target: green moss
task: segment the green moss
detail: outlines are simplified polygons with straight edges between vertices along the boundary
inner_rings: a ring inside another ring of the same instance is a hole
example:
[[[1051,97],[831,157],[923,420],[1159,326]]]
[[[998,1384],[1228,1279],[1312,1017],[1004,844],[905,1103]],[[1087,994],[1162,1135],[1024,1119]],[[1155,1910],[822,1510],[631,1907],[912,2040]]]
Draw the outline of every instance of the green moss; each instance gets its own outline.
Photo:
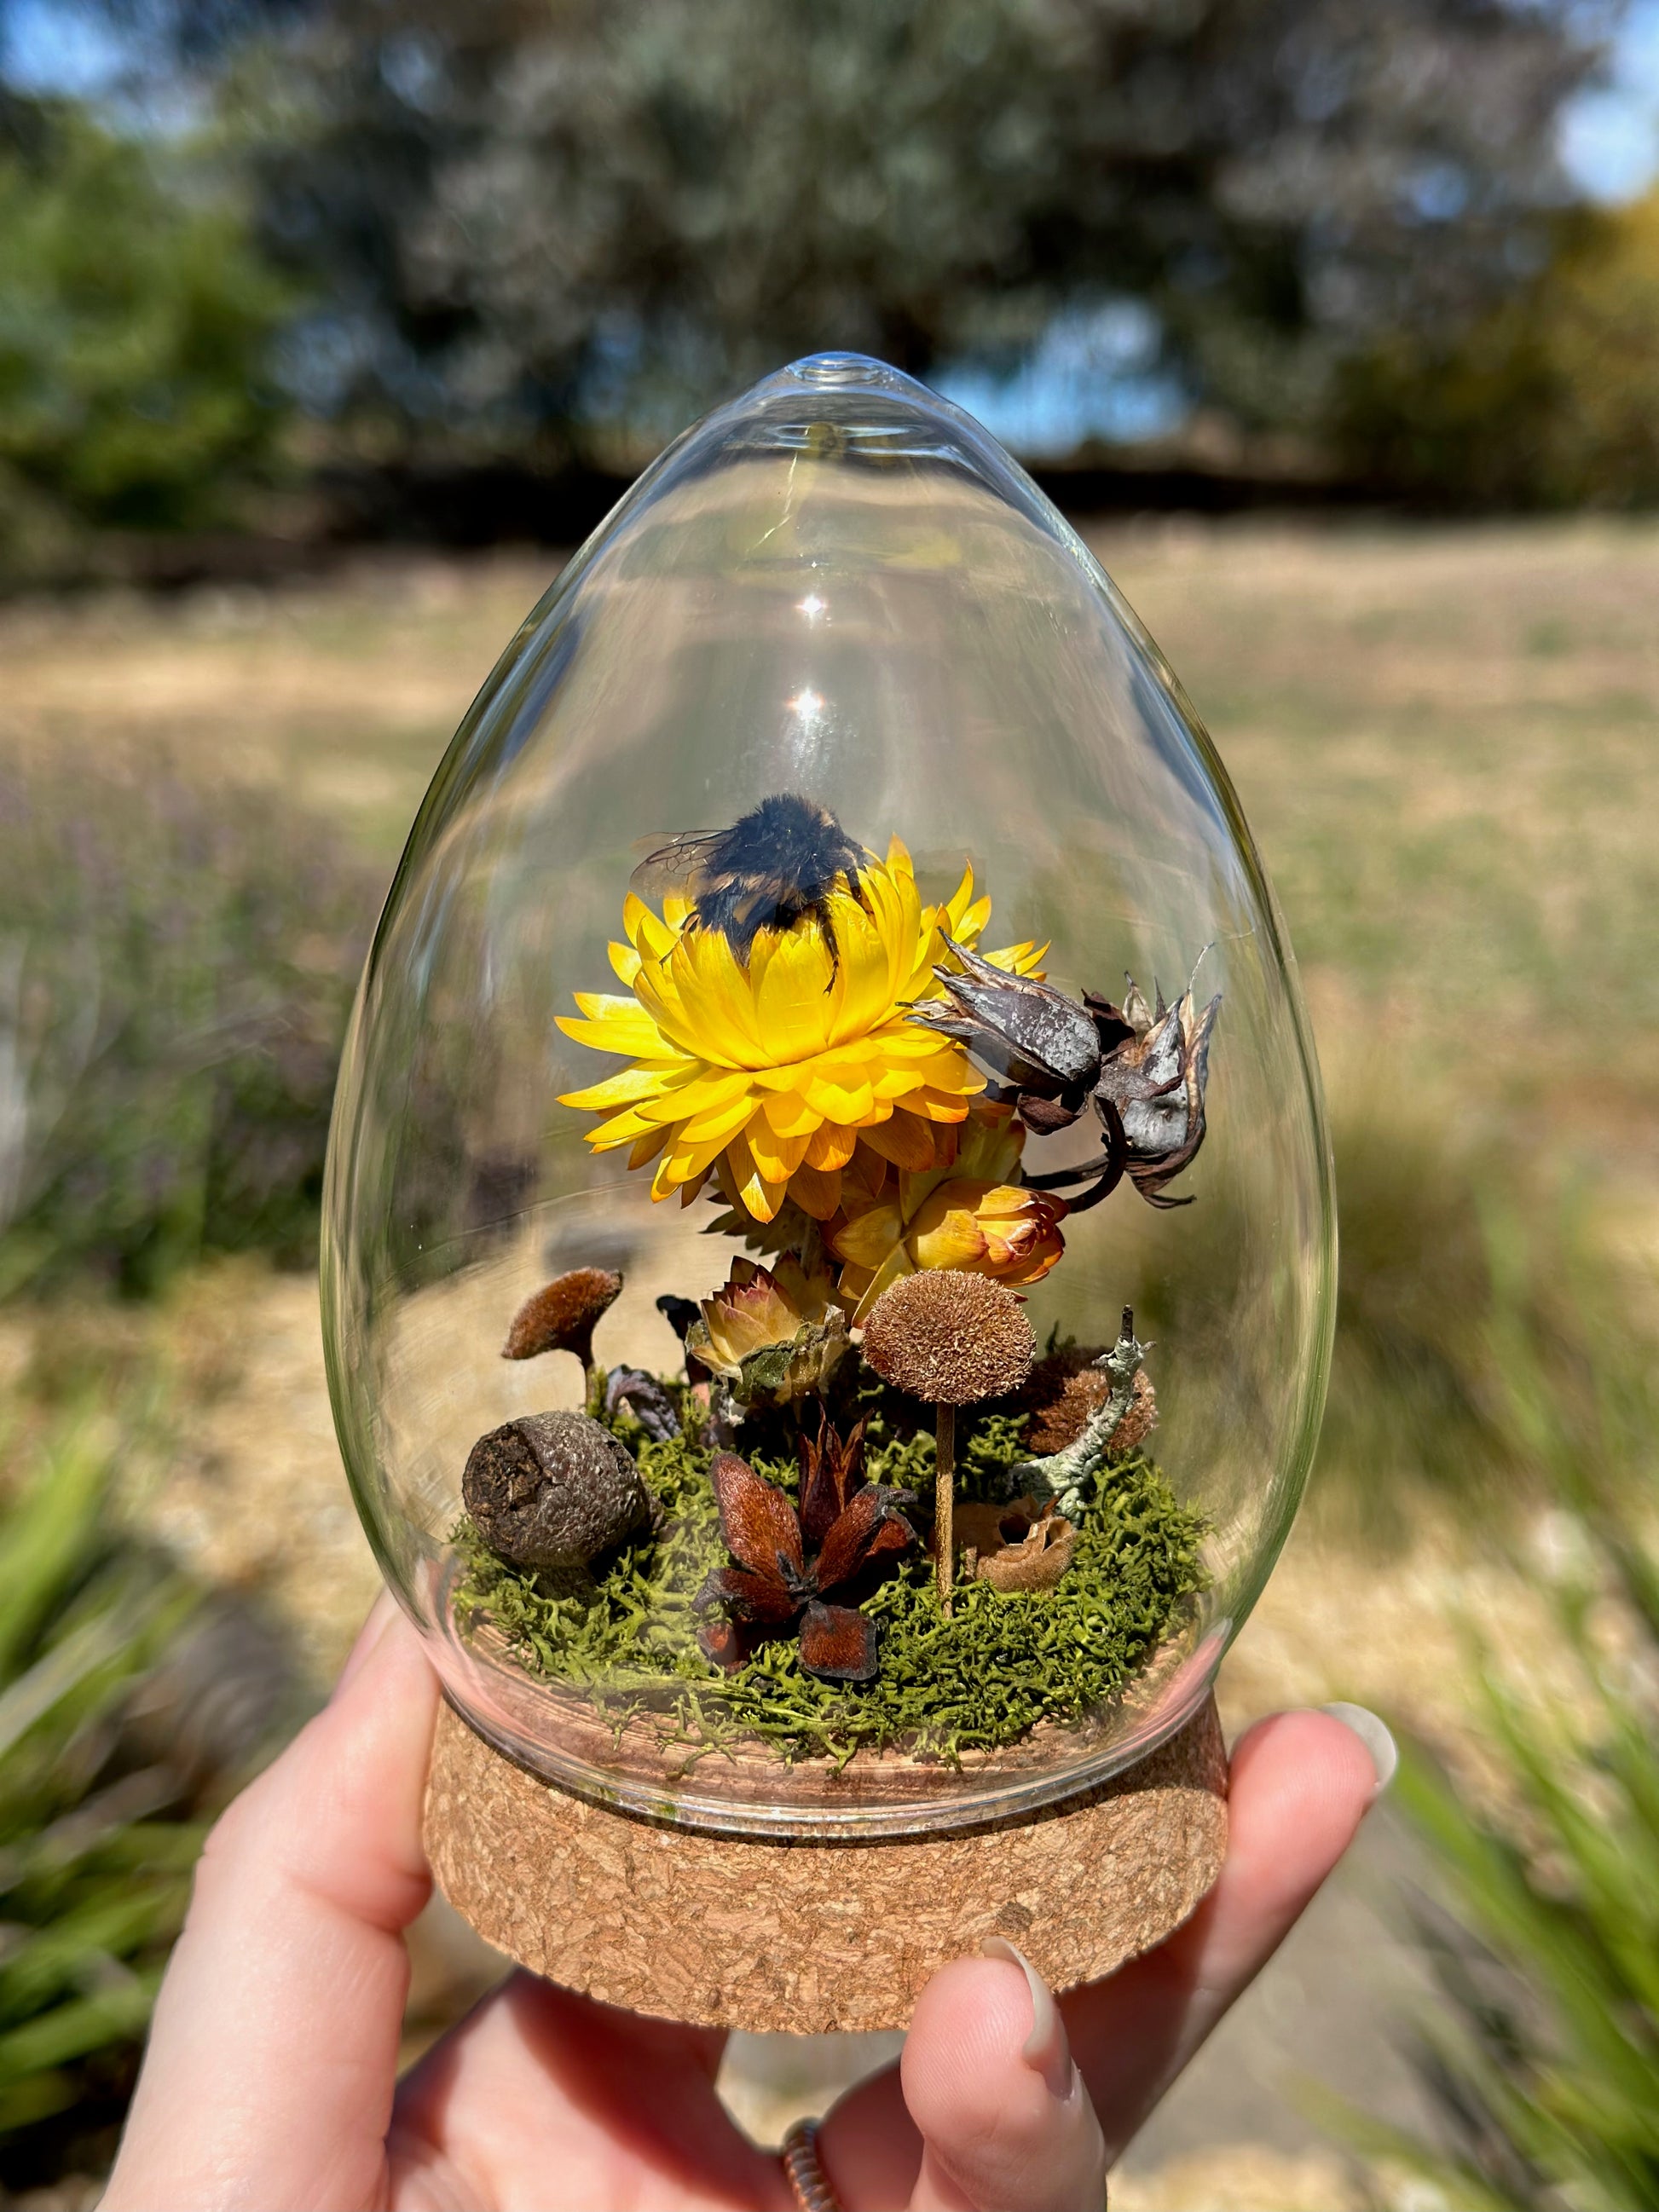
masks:
[[[766,1642],[736,1674],[725,1676],[698,1651],[693,1601],[710,1568],[726,1563],[703,1444],[692,1438],[651,1443],[629,1423],[618,1423],[661,1510],[661,1533],[634,1540],[593,1576],[537,1577],[499,1560],[465,1522],[454,1538],[467,1563],[456,1605],[494,1624],[531,1670],[586,1690],[617,1717],[653,1717],[666,1741],[696,1751],[756,1736],[788,1759],[900,1747],[950,1758],[1008,1745],[1041,1721],[1072,1723],[1121,1693],[1170,1629],[1182,1602],[1202,1587],[1201,1516],[1181,1506],[1155,1463],[1137,1455],[1109,1470],[1061,1583],[1050,1593],[1005,1595],[981,1583],[957,1586],[951,1618],[941,1615],[929,1562],[918,1551],[872,1587],[849,1593],[880,1626],[882,1661],[878,1679],[861,1688],[821,1682],[803,1671],[793,1635]],[[868,1462],[872,1478],[918,1492],[917,1524],[925,1528],[934,1468],[933,1438],[873,1394],[859,1408],[869,1413]],[[963,1425],[963,1494],[994,1494],[1005,1468],[1020,1455],[1020,1422],[1004,1414]],[[758,1428],[746,1454],[759,1471],[795,1495],[796,1470]]]

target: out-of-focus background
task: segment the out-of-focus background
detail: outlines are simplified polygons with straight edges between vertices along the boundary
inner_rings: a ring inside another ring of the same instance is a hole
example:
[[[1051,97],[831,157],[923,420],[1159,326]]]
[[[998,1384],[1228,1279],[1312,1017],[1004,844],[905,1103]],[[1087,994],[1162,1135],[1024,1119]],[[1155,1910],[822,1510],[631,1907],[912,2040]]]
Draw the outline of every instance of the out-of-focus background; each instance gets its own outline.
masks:
[[[1113,2192],[1122,2212],[1659,2203],[1659,1550],[1653,1547],[1659,1107],[1659,4],[1575,0],[4,0],[0,4],[0,2202],[70,2212],[95,2200],[204,1821],[319,1699],[376,1586],[341,1477],[323,1382],[313,1261],[334,1060],[358,965],[405,827],[453,726],[525,611],[636,468],[702,409],[802,350],[859,346],[925,376],[981,416],[1075,517],[1163,646],[1218,739],[1275,877],[1315,1010],[1335,1133],[1344,1253],[1332,1403],[1310,1506],[1223,1684],[1230,1727],[1286,1700],[1362,1699],[1397,1728],[1407,1762],[1347,1868],[1131,2153]],[[763,2138],[887,2053],[879,2043],[736,2039],[725,2078],[734,2110]],[[499,1967],[438,1907],[416,1929],[411,2053],[489,1984]]]

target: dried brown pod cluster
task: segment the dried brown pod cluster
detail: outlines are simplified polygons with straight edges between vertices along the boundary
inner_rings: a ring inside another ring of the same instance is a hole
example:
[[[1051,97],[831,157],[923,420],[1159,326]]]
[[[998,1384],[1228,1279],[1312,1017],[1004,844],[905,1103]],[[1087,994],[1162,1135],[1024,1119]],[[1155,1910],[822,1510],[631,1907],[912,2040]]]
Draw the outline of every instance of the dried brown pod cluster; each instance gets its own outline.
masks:
[[[1066,1129],[1091,1107],[1102,1129],[1103,1156],[1095,1163],[1026,1180],[1030,1188],[1052,1190],[1087,1184],[1067,1197],[1073,1214],[1104,1199],[1125,1175],[1149,1203],[1162,1209],[1190,1202],[1163,1195],[1164,1187],[1190,1164],[1204,1141],[1208,1051],[1221,999],[1198,1008],[1191,983],[1175,1006],[1167,1006],[1158,990],[1150,1006],[1132,978],[1121,1007],[1088,990],[1080,1006],[1051,984],[1033,976],[1012,975],[946,939],[953,966],[933,970],[946,1005],[919,1006],[911,1019],[962,1042],[993,1079],[994,1097],[1013,1104],[1024,1125],[1040,1136]]]
[[[706,1627],[698,1639],[706,1656],[729,1668],[743,1664],[752,1634],[797,1626],[802,1668],[822,1679],[854,1684],[872,1680],[879,1665],[875,1623],[853,1607],[824,1602],[828,1594],[842,1589],[871,1565],[908,1549],[915,1538],[902,1510],[914,1502],[910,1492],[869,1485],[861,1470],[861,1429],[843,1443],[825,1422],[820,1431],[805,1510],[799,1516],[785,1493],[732,1453],[717,1454],[711,1469],[724,1542],[736,1565],[711,1571],[697,1597],[700,1607],[720,1602],[727,1617]]]
[[[955,1408],[1017,1389],[1030,1373],[1036,1353],[1035,1338],[1018,1294],[985,1276],[941,1268],[917,1273],[894,1284],[878,1299],[865,1324],[863,1350],[866,1361],[891,1386],[935,1406],[937,1449],[934,1557],[941,1607],[949,1614],[954,1572]]]
[[[521,1361],[551,1351],[568,1351],[579,1358],[586,1375],[592,1367],[592,1340],[595,1326],[622,1291],[624,1279],[619,1272],[586,1266],[559,1275],[526,1301],[514,1316],[501,1354],[504,1358]]]

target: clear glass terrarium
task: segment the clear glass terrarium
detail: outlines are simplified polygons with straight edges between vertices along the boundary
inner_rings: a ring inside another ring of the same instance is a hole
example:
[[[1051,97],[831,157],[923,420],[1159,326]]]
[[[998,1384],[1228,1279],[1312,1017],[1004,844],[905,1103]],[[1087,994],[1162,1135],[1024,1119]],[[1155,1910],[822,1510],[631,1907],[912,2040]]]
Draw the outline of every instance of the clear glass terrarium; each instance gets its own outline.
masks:
[[[1270,1571],[1299,1498],[1321,1413],[1332,1319],[1333,1223],[1316,1073],[1288,945],[1226,773],[1155,647],[1076,535],[1008,456],[961,411],[876,362],[833,355],[797,362],[690,430],[648,470],[524,623],[455,737],[411,831],[366,969],[338,1091],[325,1206],[325,1319],[337,1422],[356,1501],[388,1581],[424,1634],[453,1704],[489,1741],[575,1792],[703,1828],[804,1838],[924,1832],[1036,1809],[1132,1762],[1191,1717]]]

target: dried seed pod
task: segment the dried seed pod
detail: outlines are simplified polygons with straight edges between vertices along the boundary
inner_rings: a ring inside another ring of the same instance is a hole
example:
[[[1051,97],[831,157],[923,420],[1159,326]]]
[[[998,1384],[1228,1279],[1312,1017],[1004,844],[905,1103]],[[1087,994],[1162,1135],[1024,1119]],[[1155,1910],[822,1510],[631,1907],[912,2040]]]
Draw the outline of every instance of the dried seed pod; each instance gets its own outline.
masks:
[[[651,1503],[635,1462],[624,1447],[599,1423],[580,1413],[557,1411],[520,1418],[485,1435],[472,1447],[463,1477],[463,1503],[483,1537],[499,1557],[537,1571],[584,1565],[650,1522]]]
[[[865,1325],[862,1354],[880,1376],[896,1388],[930,1403],[959,1407],[1013,1390],[1029,1376],[1035,1357],[1035,1338],[1018,1294],[988,1278],[956,1269],[920,1271],[893,1284],[878,1300]]]
[[[1041,1591],[1054,1588],[1070,1565],[1079,1534],[1070,1522],[1051,1511],[1034,1522],[1022,1539],[978,1558],[975,1577],[1006,1593]]]
[[[522,1305],[514,1317],[502,1352],[502,1358],[518,1361],[557,1349],[574,1352],[586,1370],[592,1369],[593,1328],[623,1289],[623,1279],[619,1272],[591,1267],[574,1269],[556,1278]]]

